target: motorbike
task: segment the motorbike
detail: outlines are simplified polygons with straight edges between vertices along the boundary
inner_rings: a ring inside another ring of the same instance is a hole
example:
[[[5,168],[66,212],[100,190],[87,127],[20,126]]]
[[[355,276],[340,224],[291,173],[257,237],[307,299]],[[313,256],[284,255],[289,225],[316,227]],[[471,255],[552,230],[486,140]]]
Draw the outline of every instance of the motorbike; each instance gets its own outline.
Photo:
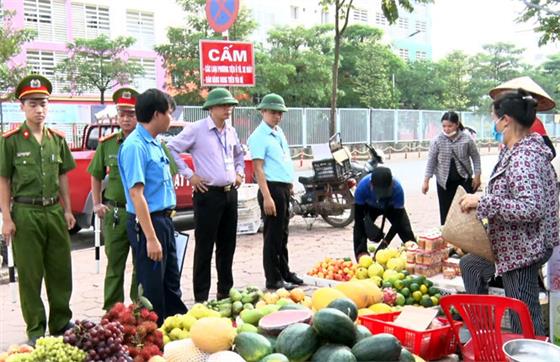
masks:
[[[357,182],[358,183],[365,176],[372,172],[379,164],[383,164],[383,155],[382,151],[378,151],[374,148],[368,144],[364,144],[368,150],[369,154],[369,158],[367,162],[363,163],[361,162],[351,161],[351,166],[352,172]]]
[[[290,202],[290,217],[297,215],[301,216],[307,220],[312,219],[307,223],[308,229],[312,227],[314,220],[320,216],[325,222],[334,227],[342,228],[350,224],[354,219],[354,192],[358,177],[363,177],[367,167],[375,167],[381,160],[376,151],[369,146],[371,155],[375,155],[374,159],[369,161],[366,165],[352,168],[350,153],[343,145],[339,133],[329,139],[329,147],[332,155],[331,159],[320,160],[312,162],[314,174],[308,177],[302,176],[297,180],[304,186],[304,194],[292,195]]]

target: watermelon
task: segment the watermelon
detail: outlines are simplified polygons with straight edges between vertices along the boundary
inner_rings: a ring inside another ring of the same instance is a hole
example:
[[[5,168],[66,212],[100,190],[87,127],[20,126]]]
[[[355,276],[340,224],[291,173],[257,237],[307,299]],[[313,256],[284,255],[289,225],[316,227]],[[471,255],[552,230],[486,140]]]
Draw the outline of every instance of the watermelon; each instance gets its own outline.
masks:
[[[401,350],[400,356],[399,358],[399,362],[415,362],[416,359],[415,359],[414,355],[405,348],[403,347]]]
[[[357,342],[364,338],[372,336],[372,334],[370,330],[366,327],[362,325],[357,325],[356,328],[357,334],[357,338],[356,340]]]
[[[276,344],[276,352],[284,354],[292,362],[300,362],[308,360],[318,348],[319,342],[318,336],[310,325],[303,323],[295,323],[284,329],[279,335]]]
[[[284,310],[272,313],[260,319],[259,324],[259,328],[265,333],[271,335],[277,335],[281,332],[287,327],[295,323],[310,323],[312,316],[312,312],[308,309],[303,310]]]
[[[327,307],[337,309],[347,315],[352,321],[356,321],[358,314],[358,309],[355,303],[351,299],[347,298],[337,298],[330,303]]]
[[[284,355],[280,353],[273,353],[263,358],[260,362],[290,362],[288,358]]]
[[[356,343],[352,348],[352,353],[354,354],[358,361],[399,361],[402,347],[400,341],[390,334],[385,333],[381,333],[363,339]]]
[[[327,344],[320,347],[313,355],[311,361],[314,362],[357,362],[356,357],[352,353],[350,348],[346,346],[333,344]]]
[[[271,345],[267,338],[257,333],[251,332],[242,332],[236,336],[234,341],[235,347],[235,351],[248,362],[258,362],[264,357],[272,353],[273,350]]]
[[[356,327],[351,319],[345,314],[337,309],[331,308],[325,308],[315,313],[313,320],[313,326],[319,337],[326,340],[330,343],[348,345],[346,346],[353,347],[357,337]]]

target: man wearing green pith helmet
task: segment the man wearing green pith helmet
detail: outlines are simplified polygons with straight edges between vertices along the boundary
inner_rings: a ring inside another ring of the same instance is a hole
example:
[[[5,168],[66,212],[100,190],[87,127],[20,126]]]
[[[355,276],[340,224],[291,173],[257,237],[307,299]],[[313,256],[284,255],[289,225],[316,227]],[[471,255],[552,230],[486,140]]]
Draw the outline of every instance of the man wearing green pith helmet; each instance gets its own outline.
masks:
[[[264,119],[247,140],[254,164],[255,174],[259,187],[258,199],[262,212],[264,223],[263,236],[264,240],[263,249],[263,264],[267,289],[274,289],[283,288],[290,289],[304,282],[295,273],[290,271],[288,260],[289,210],[289,203],[294,175],[293,165],[291,160],[289,146],[285,135],[279,125],[287,109],[283,99],[280,95],[272,93],[265,96],[257,107]]]

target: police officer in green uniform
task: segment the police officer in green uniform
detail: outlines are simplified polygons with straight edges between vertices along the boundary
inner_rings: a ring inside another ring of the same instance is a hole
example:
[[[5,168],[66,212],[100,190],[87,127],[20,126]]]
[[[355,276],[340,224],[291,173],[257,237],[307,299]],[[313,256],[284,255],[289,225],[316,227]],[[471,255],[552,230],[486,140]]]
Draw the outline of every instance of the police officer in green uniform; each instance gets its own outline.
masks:
[[[117,108],[120,130],[100,140],[95,155],[88,168],[88,172],[91,174],[92,194],[94,205],[94,211],[103,221],[103,231],[107,264],[104,285],[104,300],[103,309],[108,310],[116,303],[125,301],[123,289],[126,261],[129,253],[130,245],[127,235],[126,226],[127,215],[126,210],[126,200],[117,162],[118,151],[125,138],[135,129],[137,122],[135,112],[135,106],[138,92],[130,88],[121,88],[113,93],[113,100]],[[133,271],[131,284],[130,295],[131,300],[135,301],[137,297],[137,285],[135,271]],[[102,182],[108,172],[108,181],[102,193]]]
[[[26,120],[20,127],[3,135],[0,139],[0,206],[3,218],[2,235],[7,242],[13,242],[14,258],[18,273],[19,291],[22,313],[27,326],[26,330],[30,344],[34,344],[37,339],[45,334],[47,326],[47,319],[43,302],[41,298],[41,287],[44,278],[49,306],[48,327],[51,335],[61,334],[72,326],[71,320],[72,314],[69,304],[72,290],[71,245],[68,231],[76,224],[71,209],[67,172],[76,167],[63,133],[46,127],[45,122],[48,109],[48,99],[52,89],[51,83],[45,78],[39,75],[31,75],[24,78],[18,85],[15,93],[21,104]]]

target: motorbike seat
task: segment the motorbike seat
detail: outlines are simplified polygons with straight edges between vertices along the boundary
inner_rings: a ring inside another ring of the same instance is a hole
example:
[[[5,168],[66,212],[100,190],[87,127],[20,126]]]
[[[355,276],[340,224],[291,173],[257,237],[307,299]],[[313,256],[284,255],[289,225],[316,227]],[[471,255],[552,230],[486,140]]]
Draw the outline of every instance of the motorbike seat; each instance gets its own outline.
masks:
[[[302,185],[306,185],[313,184],[315,181],[314,176],[304,177],[306,176],[300,176],[298,179],[298,180]]]

